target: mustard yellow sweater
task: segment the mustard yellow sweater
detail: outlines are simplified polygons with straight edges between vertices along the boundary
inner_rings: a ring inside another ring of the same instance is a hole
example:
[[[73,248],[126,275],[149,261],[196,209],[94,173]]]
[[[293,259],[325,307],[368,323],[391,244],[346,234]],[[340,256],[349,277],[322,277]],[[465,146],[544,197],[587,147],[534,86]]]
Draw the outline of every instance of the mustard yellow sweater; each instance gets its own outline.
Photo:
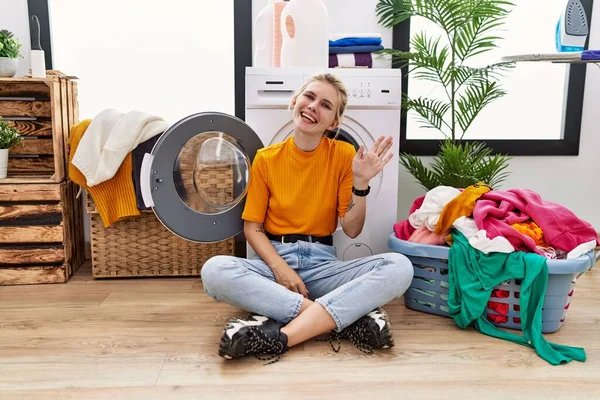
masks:
[[[76,125],[72,126],[69,141],[70,148],[69,157],[69,175],[70,179],[88,191],[94,201],[105,228],[121,220],[133,216],[137,216],[141,214],[137,207],[135,191],[132,175],[133,168],[132,153],[128,154],[120,166],[114,177],[110,179],[92,187],[87,186],[86,178],[71,162],[79,143],[92,119],[88,119],[81,122]]]
[[[291,137],[285,141],[259,150],[254,158],[246,203],[242,218],[249,221],[262,223],[266,231],[276,235],[291,234],[299,234],[325,236],[332,234],[336,230],[338,217],[344,216],[352,195],[351,191],[353,182],[352,160],[356,153],[355,148],[348,143],[323,137],[315,151],[306,152],[299,149]]]

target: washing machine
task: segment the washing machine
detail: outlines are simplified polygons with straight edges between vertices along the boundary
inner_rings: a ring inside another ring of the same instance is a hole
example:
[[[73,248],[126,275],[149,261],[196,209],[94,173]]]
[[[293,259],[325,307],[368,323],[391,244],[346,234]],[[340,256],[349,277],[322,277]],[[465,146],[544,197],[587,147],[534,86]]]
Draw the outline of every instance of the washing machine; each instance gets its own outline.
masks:
[[[397,220],[399,149],[400,129],[401,73],[400,69],[363,69],[338,68],[324,70],[333,73],[344,82],[348,92],[348,102],[338,138],[354,145],[357,150],[361,143],[369,150],[380,135],[393,136],[393,147],[389,150],[394,156],[381,172],[370,183],[371,191],[367,198],[367,212],[364,227],[360,235],[353,239],[345,235],[340,224],[333,236],[338,258],[348,260],[389,251],[387,247],[387,238]],[[264,68],[248,67],[246,71],[245,112],[246,123],[256,132],[261,142],[266,146],[283,141],[293,134],[292,111],[289,107],[292,97],[308,78],[315,73],[323,70],[315,68]],[[246,253],[251,256],[255,253],[248,244]]]
[[[139,179],[142,197],[146,206],[152,209],[161,223],[175,235],[194,242],[207,243],[220,241],[236,236],[244,230],[242,217],[253,159],[259,149],[286,139],[293,131],[291,110],[287,108],[294,93],[317,69],[270,69],[248,68],[246,80],[246,122],[232,115],[216,112],[202,112],[186,117],[174,124],[157,139],[150,153],[144,155]],[[401,77],[400,70],[350,70],[336,69],[330,71],[342,78],[349,91],[349,99],[339,138],[353,144],[357,148],[361,144],[370,149],[379,135],[390,135],[394,137],[393,157],[381,173],[370,182],[371,192],[367,197],[367,216],[363,232],[355,239],[348,238],[339,227],[334,234],[334,242],[339,258],[346,260],[387,251],[387,238],[396,220],[398,180],[398,150],[400,119]],[[247,256],[252,257],[255,253],[248,244]]]

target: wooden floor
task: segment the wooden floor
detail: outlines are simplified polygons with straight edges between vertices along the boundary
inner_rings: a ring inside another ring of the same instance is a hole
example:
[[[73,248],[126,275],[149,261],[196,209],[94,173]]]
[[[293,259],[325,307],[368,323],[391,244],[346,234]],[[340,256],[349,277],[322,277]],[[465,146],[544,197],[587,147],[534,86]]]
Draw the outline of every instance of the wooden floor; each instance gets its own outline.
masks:
[[[224,322],[241,311],[227,305],[216,303],[204,293],[199,279],[131,279],[93,281],[89,267],[84,267],[65,285],[0,287],[0,399],[164,399],[261,398],[460,399],[569,399],[600,399],[600,268],[596,268],[579,279],[565,325],[556,333],[546,336],[550,342],[586,348],[588,360],[583,363],[575,361],[563,366],[551,366],[537,356],[532,349],[489,337],[472,330],[461,330],[449,319],[407,310],[399,299],[386,306],[394,329],[396,348],[366,356],[348,343],[343,343],[341,353],[334,353],[326,342],[311,341],[294,348],[278,362],[267,366],[253,358],[231,361],[222,360],[216,353]]]

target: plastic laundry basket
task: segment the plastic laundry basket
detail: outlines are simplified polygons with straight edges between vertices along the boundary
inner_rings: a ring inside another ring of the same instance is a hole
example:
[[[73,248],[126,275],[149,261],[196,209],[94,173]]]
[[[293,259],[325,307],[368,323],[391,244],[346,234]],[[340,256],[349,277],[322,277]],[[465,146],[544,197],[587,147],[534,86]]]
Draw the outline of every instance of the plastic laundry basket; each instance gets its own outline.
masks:
[[[422,244],[399,240],[393,232],[388,239],[388,246],[392,251],[400,253],[408,257],[413,264],[414,270],[414,277],[411,285],[404,295],[405,305],[410,309],[443,316],[450,317],[447,303],[448,293],[448,261],[449,247]],[[562,325],[565,319],[574,290],[576,278],[594,265],[594,251],[590,252],[576,259],[570,260],[563,259],[557,260],[549,259],[547,262],[549,275],[542,313],[542,333],[549,333],[557,331]],[[521,330],[519,305],[519,298],[520,280],[512,279],[494,288],[502,291],[503,297],[490,297],[485,313],[495,326]],[[500,313],[488,307],[496,308],[499,302],[507,311]]]

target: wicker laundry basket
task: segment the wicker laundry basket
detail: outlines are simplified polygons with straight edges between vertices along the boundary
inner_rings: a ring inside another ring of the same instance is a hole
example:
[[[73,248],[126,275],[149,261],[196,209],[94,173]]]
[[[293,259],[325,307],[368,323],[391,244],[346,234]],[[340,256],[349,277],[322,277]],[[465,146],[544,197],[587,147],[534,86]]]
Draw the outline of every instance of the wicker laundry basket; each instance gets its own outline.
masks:
[[[216,255],[235,255],[235,237],[214,243],[195,243],[181,238],[168,230],[157,218],[152,210],[142,210],[141,215],[122,220],[105,229],[91,196],[87,194],[86,207],[90,217],[90,226],[92,273],[94,278],[190,276],[199,276],[203,264],[210,258]],[[188,195],[184,200],[189,207],[204,212],[212,212],[216,205],[226,204],[233,200],[233,172],[231,166],[221,164],[205,165],[200,177],[197,166],[180,164],[181,186]],[[206,196],[210,197],[210,204],[205,203]],[[202,190],[203,196],[195,195]]]

